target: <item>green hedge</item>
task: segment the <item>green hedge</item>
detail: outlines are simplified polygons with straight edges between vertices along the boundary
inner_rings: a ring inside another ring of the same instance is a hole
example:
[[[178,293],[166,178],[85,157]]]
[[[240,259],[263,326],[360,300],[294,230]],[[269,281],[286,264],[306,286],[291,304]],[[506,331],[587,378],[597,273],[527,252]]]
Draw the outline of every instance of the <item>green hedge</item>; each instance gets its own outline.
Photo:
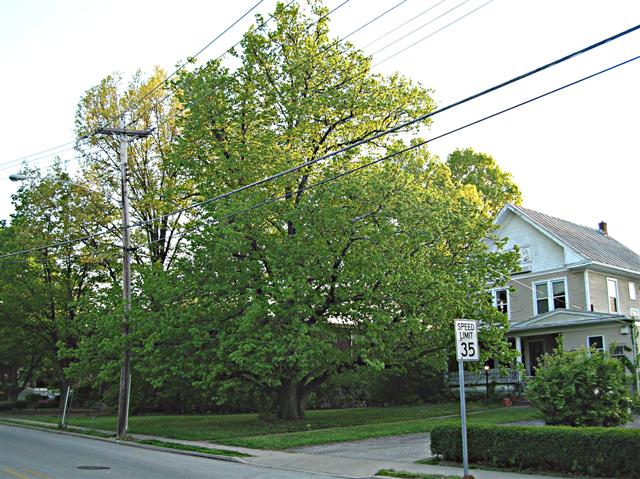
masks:
[[[525,470],[548,471],[610,477],[629,478],[640,478],[640,463],[637,458],[640,451],[640,430],[595,427],[581,428],[562,426],[528,427],[511,426],[485,426],[476,425],[468,427],[468,440],[469,462]],[[447,460],[462,461],[461,431],[460,426],[436,426],[431,433],[431,452],[441,456]]]

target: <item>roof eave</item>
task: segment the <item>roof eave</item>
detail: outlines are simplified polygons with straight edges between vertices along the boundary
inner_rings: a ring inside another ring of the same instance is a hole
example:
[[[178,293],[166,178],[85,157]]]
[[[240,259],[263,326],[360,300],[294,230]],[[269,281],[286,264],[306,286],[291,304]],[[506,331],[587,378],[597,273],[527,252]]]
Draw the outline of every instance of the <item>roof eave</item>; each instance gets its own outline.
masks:
[[[585,261],[589,261],[585,257],[555,235],[534,220],[530,218],[515,205],[507,204],[499,214],[494,223],[502,225],[503,217],[507,211],[511,211],[527,223],[549,238],[550,239],[558,244],[566,250],[569,250],[574,253],[577,257],[581,258]]]

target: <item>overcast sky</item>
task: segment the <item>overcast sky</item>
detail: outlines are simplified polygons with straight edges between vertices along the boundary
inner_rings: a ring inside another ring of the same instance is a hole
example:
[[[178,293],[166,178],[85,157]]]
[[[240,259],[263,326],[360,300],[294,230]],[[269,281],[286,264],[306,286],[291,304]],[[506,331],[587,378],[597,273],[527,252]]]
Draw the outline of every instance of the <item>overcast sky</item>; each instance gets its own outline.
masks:
[[[111,72],[122,72],[127,79],[137,68],[148,72],[157,64],[172,72],[176,64],[200,49],[255,4],[257,0],[216,1],[114,0],[107,2],[60,0],[0,0],[0,106],[1,153],[0,158],[0,218],[8,218],[11,212],[10,197],[17,187],[6,178],[20,167],[17,159],[73,140],[73,123],[76,106],[83,93]],[[640,103],[640,60],[627,65],[509,113],[431,143],[430,149],[443,158],[454,149],[468,147],[491,154],[502,168],[511,172],[524,193],[524,206],[594,228],[601,219],[608,222],[610,235],[640,253],[638,214],[640,176],[638,118]],[[386,73],[397,71],[433,90],[433,96],[441,107],[629,28],[640,23],[640,1],[629,0],[407,0],[395,10],[348,39],[371,55],[378,71]],[[585,55],[474,102],[435,117],[432,127],[421,134],[427,139],[640,54],[640,32],[635,32]],[[351,0],[331,15],[334,35],[343,37],[401,0]],[[251,15],[201,54],[198,64],[217,56],[234,44],[253,20]],[[434,9],[372,44],[368,44],[433,5]],[[273,10],[275,0],[264,0],[255,11],[266,14]],[[52,162],[52,156],[30,163],[45,168]],[[64,151],[59,154],[74,167],[73,151]],[[412,34],[374,55],[377,50],[415,30]],[[331,9],[345,0],[328,0]]]

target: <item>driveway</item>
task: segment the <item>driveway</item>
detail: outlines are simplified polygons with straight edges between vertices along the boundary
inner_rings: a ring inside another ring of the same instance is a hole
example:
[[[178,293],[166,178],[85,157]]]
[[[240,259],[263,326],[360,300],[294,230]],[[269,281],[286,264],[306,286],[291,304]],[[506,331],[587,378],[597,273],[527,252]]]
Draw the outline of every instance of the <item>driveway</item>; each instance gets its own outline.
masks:
[[[399,462],[412,463],[419,460],[431,457],[430,438],[428,433],[401,435],[357,441],[305,447],[290,449],[291,452],[298,452],[307,454],[358,459],[385,460]]]

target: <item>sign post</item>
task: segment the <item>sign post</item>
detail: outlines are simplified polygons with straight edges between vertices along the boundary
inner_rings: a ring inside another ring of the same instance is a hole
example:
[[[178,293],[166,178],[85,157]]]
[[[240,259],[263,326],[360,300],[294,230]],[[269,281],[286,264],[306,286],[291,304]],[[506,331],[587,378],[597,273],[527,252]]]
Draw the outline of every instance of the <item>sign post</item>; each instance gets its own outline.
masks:
[[[459,374],[460,402],[462,431],[462,446],[464,478],[469,476],[466,418],[464,364],[465,361],[479,361],[478,331],[477,322],[473,320],[455,320],[456,349],[456,354],[458,362]]]

